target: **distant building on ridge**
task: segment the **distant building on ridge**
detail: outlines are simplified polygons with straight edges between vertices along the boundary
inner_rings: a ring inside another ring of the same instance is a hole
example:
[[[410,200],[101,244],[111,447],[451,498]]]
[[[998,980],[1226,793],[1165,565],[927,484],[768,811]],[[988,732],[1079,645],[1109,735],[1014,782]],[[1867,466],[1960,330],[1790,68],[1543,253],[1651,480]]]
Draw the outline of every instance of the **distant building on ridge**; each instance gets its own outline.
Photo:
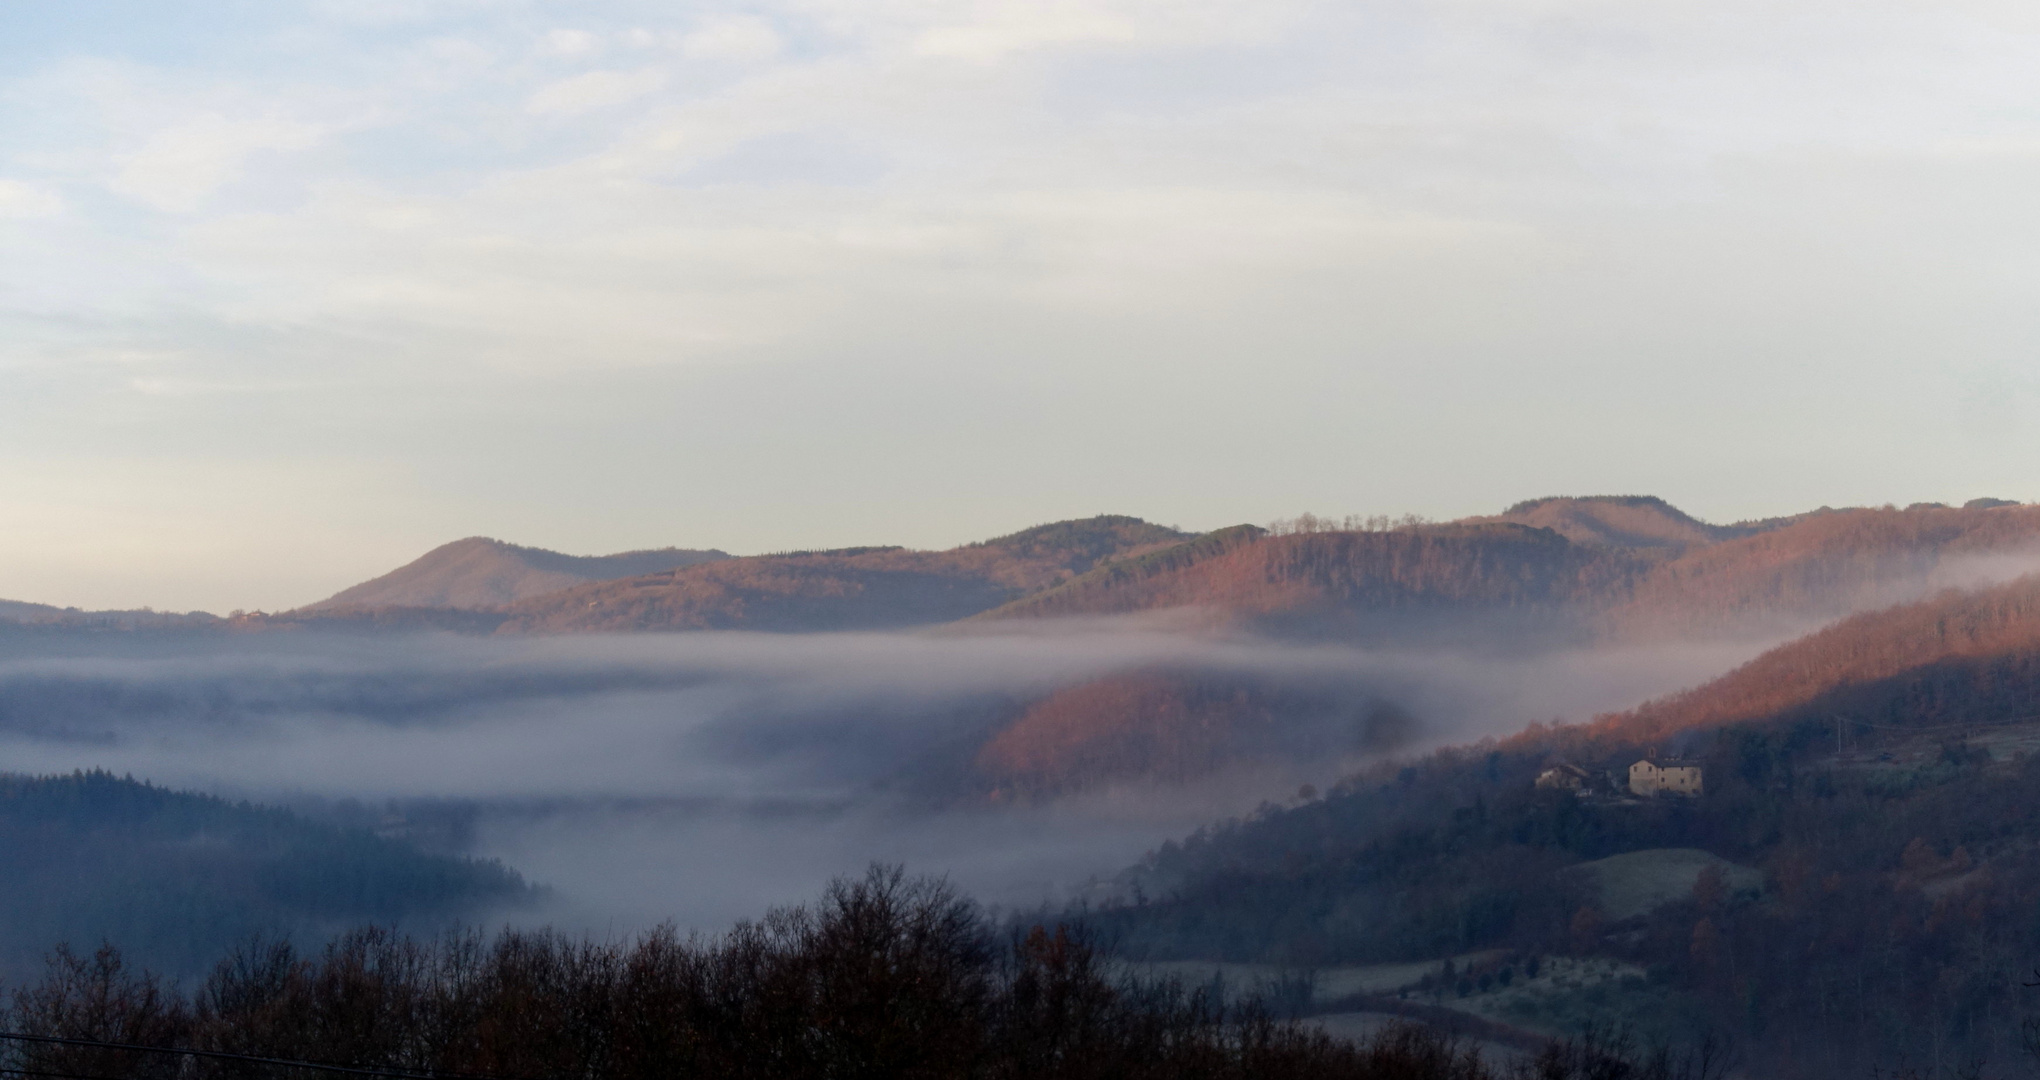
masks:
[[[1703,795],[1703,769],[1699,764],[1675,759],[1664,759],[1655,762],[1646,757],[1629,766],[1629,789],[1636,795],[1651,796],[1667,793],[1691,797]]]

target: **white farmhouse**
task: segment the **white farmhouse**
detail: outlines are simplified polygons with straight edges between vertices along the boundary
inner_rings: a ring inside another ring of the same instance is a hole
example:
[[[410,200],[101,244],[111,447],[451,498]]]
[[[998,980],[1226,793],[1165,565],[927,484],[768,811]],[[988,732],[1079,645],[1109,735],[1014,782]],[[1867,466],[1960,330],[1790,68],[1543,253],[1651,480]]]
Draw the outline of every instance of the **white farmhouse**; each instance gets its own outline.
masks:
[[[1654,762],[1646,757],[1629,766],[1629,788],[1633,794],[1651,796],[1667,793],[1692,797],[1703,795],[1703,769],[1698,763],[1669,759]]]

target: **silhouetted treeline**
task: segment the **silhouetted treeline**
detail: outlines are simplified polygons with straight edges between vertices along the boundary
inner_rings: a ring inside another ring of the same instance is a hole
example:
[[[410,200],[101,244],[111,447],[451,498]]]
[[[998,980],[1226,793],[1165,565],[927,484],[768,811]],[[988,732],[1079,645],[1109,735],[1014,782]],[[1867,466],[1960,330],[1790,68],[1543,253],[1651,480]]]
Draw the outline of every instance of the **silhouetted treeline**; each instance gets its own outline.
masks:
[[[529,901],[533,892],[516,873],[495,862],[433,855],[368,831],[320,824],[286,811],[168,790],[98,771],[51,777],[0,776],[0,973],[17,975],[32,968],[53,941],[115,939],[157,970],[199,973],[227,946],[257,931],[326,933],[372,921],[428,925],[465,921],[490,908]]]
[[[110,948],[85,957],[59,951],[43,980],[13,993],[7,1023],[18,1034],[466,1077],[769,1080],[813,1078],[1059,1080],[1366,1078],[1370,1080],[1489,1080],[1502,1074],[1473,1052],[1423,1030],[1395,1027],[1367,1044],[1343,1042],[1250,1005],[1232,1008],[1171,983],[1143,983],[1115,977],[1088,944],[1061,928],[1002,935],[977,907],[941,883],[877,867],[860,880],[840,880],[813,906],[782,909],[716,938],[684,938],[664,929],[627,944],[599,943],[546,931],[508,931],[488,941],[473,933],[423,942],[376,930],[359,930],[310,955],[281,944],[248,946],[230,955],[189,994],[129,966]],[[312,1071],[239,1061],[15,1040],[7,1044],[1,1069],[110,1078],[312,1076]],[[1592,1041],[1553,1047],[1536,1066],[1541,1080],[1700,1077],[1665,1058],[1629,1065],[1608,1045]]]

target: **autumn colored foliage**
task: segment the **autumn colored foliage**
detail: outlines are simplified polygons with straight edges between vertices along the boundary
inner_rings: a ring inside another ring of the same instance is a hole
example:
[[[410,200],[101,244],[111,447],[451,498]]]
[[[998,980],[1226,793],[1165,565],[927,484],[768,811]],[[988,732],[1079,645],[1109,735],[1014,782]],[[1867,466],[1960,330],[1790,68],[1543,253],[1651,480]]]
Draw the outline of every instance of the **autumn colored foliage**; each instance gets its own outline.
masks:
[[[1991,560],[2040,559],[2040,506],[1824,511],[1756,526],[1706,527],[1654,499],[1617,499],[1597,509],[1591,530],[1577,524],[1580,500],[1537,502],[1514,516],[1566,525],[1578,542],[1548,528],[1508,521],[1266,535],[1248,526],[1225,530],[1147,558],[1114,564],[1057,589],[1002,607],[985,618],[1119,614],[1169,608],[1204,609],[1212,621],[1279,632],[1408,634],[1415,616],[1446,614],[1463,617],[1442,629],[1415,622],[1430,640],[1478,635],[1483,615],[1543,615],[1518,625],[1538,639],[1624,641],[1655,637],[1808,628],[1848,612],[1904,600],[1937,576],[1950,585],[2001,570]]]
[[[1948,590],[1919,602],[1854,616],[1773,650],[1702,686],[1646,704],[1630,713],[1602,718],[1571,735],[1600,742],[1645,743],[1664,741],[1685,732],[1713,729],[1748,721],[1840,723],[1842,732],[2040,718],[2040,575],[2030,575],[1999,586],[1971,591]]]
[[[805,631],[896,628],[978,617],[987,620],[1177,612],[1179,624],[1308,636],[1415,639],[1444,644],[1504,636],[1544,644],[1803,629],[1848,613],[1905,599],[1937,575],[1954,584],[1992,558],[2030,556],[2040,544],[2040,505],[1831,510],[1723,527],[1700,522],[1651,496],[1531,500],[1495,517],[1432,525],[1415,518],[1333,521],[1306,516],[1275,532],[1244,524],[1193,537],[1131,517],[1107,516],[1055,523],[943,552],[877,547],[732,558],[713,552],[650,552],[583,560],[481,540],[463,541],[310,609],[235,622],[246,629],[312,626],[547,633],[722,629]],[[658,572],[573,584],[573,576],[610,576],[650,559],[675,564]],[[433,608],[458,601],[459,616]]]
[[[1193,780],[1238,759],[1242,738],[1256,729],[1266,729],[1275,723],[1274,701],[1239,681],[1189,673],[1143,671],[1096,680],[1052,695],[1036,703],[992,738],[977,755],[976,768],[1008,789],[1037,794],[1134,776],[1173,784]]]

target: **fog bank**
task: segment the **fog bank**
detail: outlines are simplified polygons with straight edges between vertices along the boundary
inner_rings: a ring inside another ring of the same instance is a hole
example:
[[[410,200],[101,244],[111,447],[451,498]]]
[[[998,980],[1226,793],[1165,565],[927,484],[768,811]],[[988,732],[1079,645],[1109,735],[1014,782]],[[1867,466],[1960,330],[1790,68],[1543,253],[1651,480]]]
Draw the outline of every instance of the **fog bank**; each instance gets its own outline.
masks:
[[[1555,719],[1580,719],[1699,681],[1755,654],[1763,642],[1580,651],[1504,658],[1197,637],[1117,621],[1029,626],[1019,633],[776,635],[717,633],[497,640],[438,636],[209,635],[12,638],[0,643],[0,769],[31,774],[100,767],[169,786],[308,807],[438,847],[499,857],[555,891],[560,905],[546,917],[618,932],[666,919],[705,929],[810,893],[826,878],[879,858],[946,875],[993,903],[1051,901],[1203,822],[1333,780],[1383,748],[1359,740],[1360,710],[1388,702],[1416,722],[1393,751],[1408,753]],[[1126,781],[1041,803],[994,805],[972,784],[972,753],[1040,696],[1105,675],[1154,668],[1255,676],[1274,685],[1310,687],[1328,708],[1244,755],[1237,767],[1183,786]]]

